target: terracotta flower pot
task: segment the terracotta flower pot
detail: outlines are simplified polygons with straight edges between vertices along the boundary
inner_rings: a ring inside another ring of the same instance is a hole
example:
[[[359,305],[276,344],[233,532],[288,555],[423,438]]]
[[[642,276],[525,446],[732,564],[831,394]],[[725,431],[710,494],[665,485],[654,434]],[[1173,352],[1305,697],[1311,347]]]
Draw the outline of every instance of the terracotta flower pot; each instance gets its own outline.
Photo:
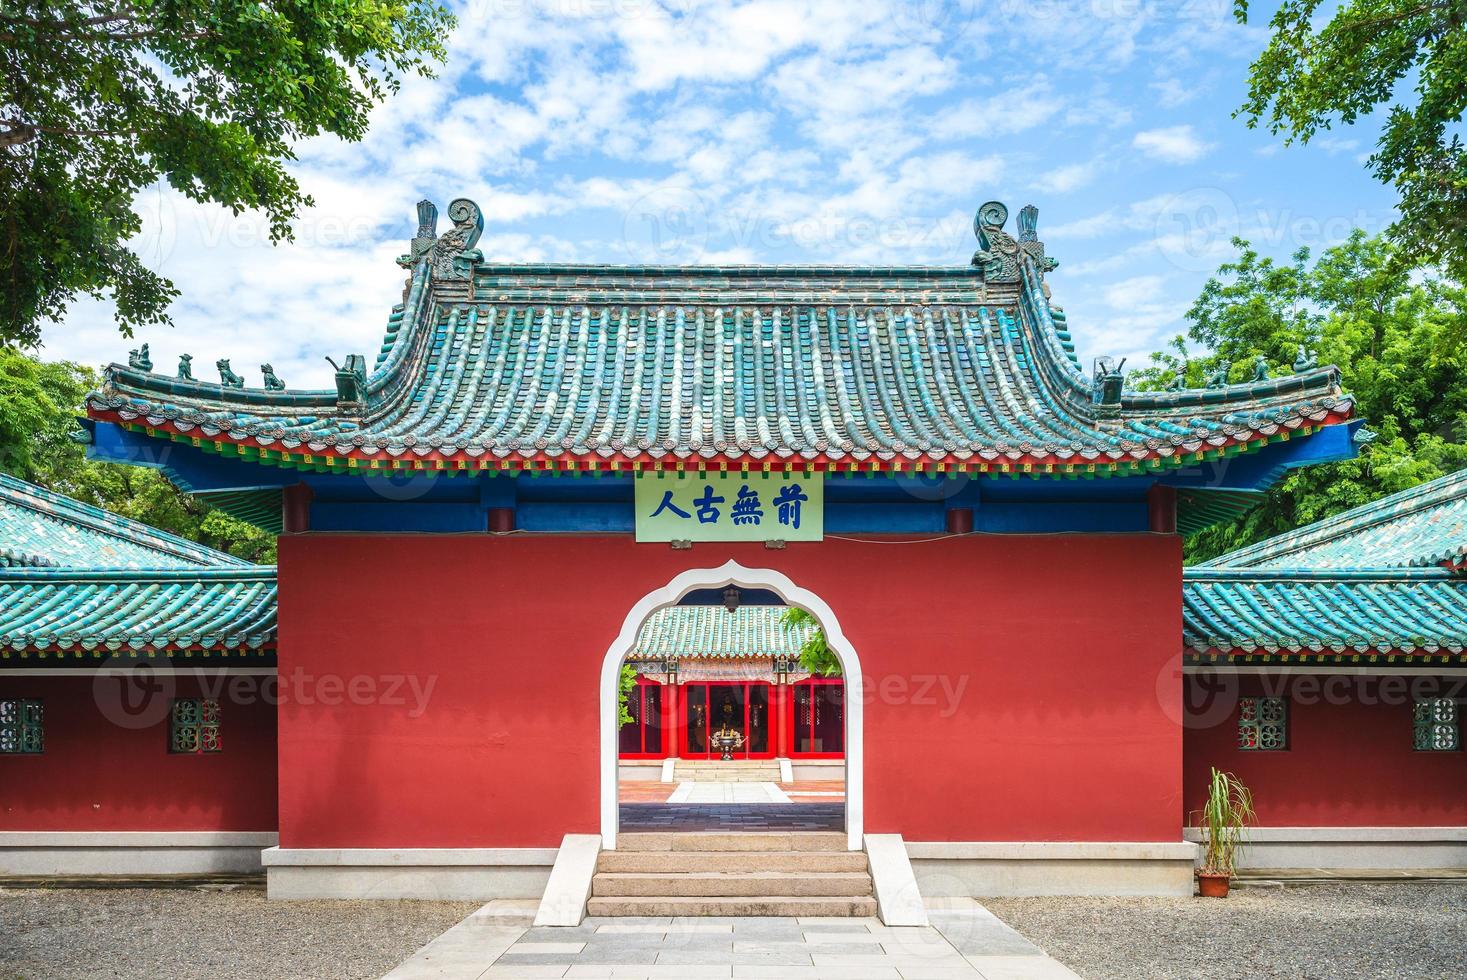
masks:
[[[1224,898],[1228,896],[1230,885],[1230,875],[1223,873],[1216,873],[1198,872],[1199,894],[1203,897]]]

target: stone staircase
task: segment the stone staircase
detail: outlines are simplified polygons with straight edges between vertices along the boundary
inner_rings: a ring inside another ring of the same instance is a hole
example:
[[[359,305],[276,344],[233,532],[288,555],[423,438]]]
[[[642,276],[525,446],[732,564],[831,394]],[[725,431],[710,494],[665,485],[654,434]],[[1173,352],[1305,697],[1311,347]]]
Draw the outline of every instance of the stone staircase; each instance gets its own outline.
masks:
[[[623,833],[618,836],[618,850],[600,852],[586,914],[596,916],[872,916],[877,912],[866,853],[847,851],[845,834],[833,832],[672,833]]]
[[[780,782],[780,767],[776,760],[677,760],[674,771],[674,780],[680,782],[686,781],[701,782]]]

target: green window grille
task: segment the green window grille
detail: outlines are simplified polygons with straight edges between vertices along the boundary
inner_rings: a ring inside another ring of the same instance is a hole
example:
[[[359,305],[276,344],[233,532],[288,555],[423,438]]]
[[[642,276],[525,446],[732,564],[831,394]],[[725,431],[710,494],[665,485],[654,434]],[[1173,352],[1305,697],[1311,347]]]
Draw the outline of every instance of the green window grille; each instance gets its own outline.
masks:
[[[1279,751],[1287,748],[1287,736],[1288,704],[1287,699],[1270,697],[1251,697],[1240,699],[1240,710],[1238,726],[1238,745],[1241,750],[1252,751]]]
[[[222,750],[219,703],[216,699],[173,699],[170,720],[170,751],[174,753],[216,753]]]
[[[44,715],[42,702],[37,699],[0,699],[0,754],[41,754],[44,748],[44,734],[43,727]]]
[[[1416,751],[1454,751],[1460,748],[1459,710],[1456,701],[1450,698],[1428,698],[1415,700],[1413,722],[1413,744]]]

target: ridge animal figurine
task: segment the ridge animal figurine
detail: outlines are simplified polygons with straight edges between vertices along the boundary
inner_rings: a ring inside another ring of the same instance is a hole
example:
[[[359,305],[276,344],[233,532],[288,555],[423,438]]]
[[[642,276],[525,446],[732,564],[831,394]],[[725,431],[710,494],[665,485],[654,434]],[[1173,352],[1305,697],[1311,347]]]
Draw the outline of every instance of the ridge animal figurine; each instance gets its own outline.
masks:
[[[1318,357],[1317,352],[1311,352],[1302,344],[1297,347],[1297,354],[1292,366],[1295,374],[1301,374],[1315,369],[1318,365]]]
[[[264,386],[266,390],[278,391],[283,390],[287,387],[282,380],[274,373],[273,368],[269,363],[260,365],[263,376]]]
[[[1167,392],[1179,392],[1185,390],[1186,386],[1186,366],[1184,365],[1176,370],[1173,376],[1164,389]]]
[[[244,388],[244,380],[231,370],[229,358],[216,360],[216,366],[219,371],[221,379],[221,385],[225,387]]]
[[[1228,377],[1232,366],[1232,362],[1226,360],[1221,362],[1216,370],[1208,376],[1207,387],[1210,389],[1226,387],[1228,384]]]
[[[191,362],[192,358],[190,354],[184,353],[181,354],[177,371],[177,378],[181,380],[194,380],[191,370]]]
[[[150,356],[148,343],[144,343],[139,349],[129,351],[129,367],[136,369],[151,372],[153,365]]]
[[[1260,382],[1269,379],[1269,364],[1267,359],[1264,355],[1260,354],[1255,357],[1252,382]]]

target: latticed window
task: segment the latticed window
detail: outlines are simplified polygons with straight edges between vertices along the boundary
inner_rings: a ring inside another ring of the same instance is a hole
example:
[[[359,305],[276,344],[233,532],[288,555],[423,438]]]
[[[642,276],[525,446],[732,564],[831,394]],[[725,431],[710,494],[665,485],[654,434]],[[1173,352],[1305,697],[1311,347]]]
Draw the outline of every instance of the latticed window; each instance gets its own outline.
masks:
[[[175,699],[172,704],[170,724],[170,751],[176,753],[216,753],[222,751],[219,702],[211,699]]]
[[[0,754],[38,754],[43,752],[44,746],[43,722],[44,718],[42,701],[36,699],[0,699]]]
[[[1285,750],[1287,746],[1288,701],[1284,698],[1262,697],[1240,698],[1240,710],[1238,726],[1238,745],[1241,750],[1264,751]]]
[[[1456,700],[1449,698],[1416,699],[1414,707],[1413,726],[1413,748],[1418,751],[1454,751],[1460,748],[1459,709]]]

